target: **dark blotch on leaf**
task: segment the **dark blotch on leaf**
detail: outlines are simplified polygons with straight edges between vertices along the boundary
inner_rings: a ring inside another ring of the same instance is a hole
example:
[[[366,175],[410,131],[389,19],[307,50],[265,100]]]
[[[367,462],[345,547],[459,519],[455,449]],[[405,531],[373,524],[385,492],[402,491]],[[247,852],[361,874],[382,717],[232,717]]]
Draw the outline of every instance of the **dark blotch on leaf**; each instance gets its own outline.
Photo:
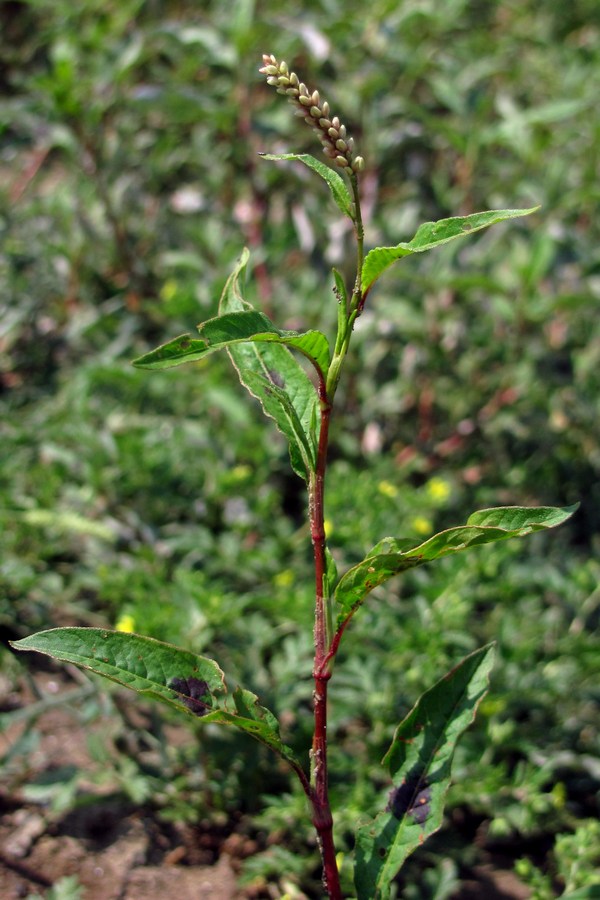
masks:
[[[418,777],[410,777],[399,786],[391,791],[388,803],[387,810],[400,820],[406,815],[411,815],[417,824],[422,825],[430,814],[431,789],[426,780]]]
[[[285,386],[285,381],[281,374],[274,370],[269,370],[268,375],[271,383],[278,387],[283,389]]]
[[[207,682],[191,676],[186,679],[180,678],[174,678],[169,682],[168,687],[177,692],[181,697],[185,706],[196,715],[202,716],[211,711],[211,698]]]
[[[430,807],[431,793],[431,788],[428,787],[421,791],[417,795],[413,804],[409,811],[416,823],[423,825],[431,811]]]

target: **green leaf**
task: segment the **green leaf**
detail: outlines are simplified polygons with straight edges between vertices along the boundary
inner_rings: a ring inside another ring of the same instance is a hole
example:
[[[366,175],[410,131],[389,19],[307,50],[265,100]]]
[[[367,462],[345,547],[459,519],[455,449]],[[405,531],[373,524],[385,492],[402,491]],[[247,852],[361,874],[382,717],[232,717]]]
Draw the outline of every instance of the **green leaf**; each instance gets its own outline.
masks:
[[[293,153],[279,154],[269,154],[261,153],[260,155],[263,159],[276,161],[281,160],[291,160],[301,162],[317,173],[327,182],[336,203],[343,214],[349,216],[354,222],[354,205],[352,196],[346,183],[338,172],[308,154],[297,154]]]
[[[260,402],[266,415],[273,418],[278,428],[288,440],[292,467],[296,473],[307,480],[314,469],[319,435],[318,399],[313,383],[285,344],[252,342],[231,344],[227,349],[242,383]],[[224,288],[220,304],[220,314],[237,313],[253,309],[240,293],[239,280],[247,264],[249,252],[245,250]],[[298,338],[305,341],[304,352],[315,331]]]
[[[267,709],[259,704],[257,696],[250,691],[237,687],[232,695],[237,709],[235,713],[224,710],[220,710],[208,713],[202,717],[202,722],[218,724],[231,725],[250,735],[273,750],[292,765],[296,770],[301,767],[292,750],[283,743],[279,735],[279,724],[275,716]]]
[[[280,331],[277,338],[272,339],[268,336],[265,340],[283,344],[300,352],[320,371],[321,375],[325,378],[331,361],[331,354],[327,338],[321,331],[311,330],[303,333],[299,333],[291,331]]]
[[[267,745],[299,770],[300,766],[291,749],[281,741],[277,719],[269,710],[259,705],[257,696],[239,687],[234,692],[235,712],[219,707],[216,694],[226,692],[223,672],[215,661],[149,637],[97,628],[68,627],[48,630],[11,643],[16,650],[40,652],[62,661],[72,663],[134,690],[144,696],[159,700],[207,724],[213,723],[234,726]]]
[[[307,480],[311,471],[315,468],[317,442],[312,431],[306,429],[305,416],[297,408],[298,400],[302,404],[307,399],[305,393],[298,393],[292,397],[289,388],[290,379],[286,379],[279,374],[284,365],[277,370],[271,367],[267,376],[255,373],[252,369],[239,368],[234,360],[240,380],[252,395],[259,400],[265,414],[273,419],[279,429],[288,438],[291,464],[296,473]],[[287,389],[276,384],[278,377]]]
[[[453,754],[459,737],[473,721],[478,706],[487,691],[494,653],[492,644],[469,655],[431,689],[422,695],[408,715],[398,727],[383,763],[388,769],[394,786],[385,810],[373,820],[358,828],[356,836],[355,863],[355,882],[358,900],[388,900],[391,882],[409,855],[442,825],[444,800],[450,783]]]
[[[535,508],[503,507],[475,512],[470,516],[466,525],[448,529],[435,535],[416,547],[410,548],[410,541],[385,538],[370,551],[366,558],[346,572],[339,581],[334,597],[339,609],[337,628],[343,627],[373,589],[401,572],[441,557],[456,553],[474,546],[521,536],[561,525],[577,510],[577,505],[565,508],[541,507]]]
[[[379,276],[397,260],[406,256],[426,251],[505,220],[528,215],[536,211],[540,206],[528,209],[506,210],[496,210],[477,213],[463,217],[455,217],[422,224],[411,241],[401,243],[394,247],[378,247],[370,251],[365,258],[362,269],[362,287],[364,296]]]
[[[189,334],[182,335],[135,360],[133,364],[139,368],[164,369],[198,360],[218,350],[227,349],[242,382],[261,403],[266,414],[272,417],[289,442],[292,467],[301,477],[308,478],[315,465],[319,416],[316,390],[311,380],[287,349],[292,348],[305,356],[315,368],[320,379],[324,380],[330,364],[330,348],[325,334],[313,330],[303,333],[277,329],[269,319],[243,299],[239,286],[239,280],[247,265],[249,254],[246,248],[225,286],[220,303],[220,315],[198,325],[200,337],[196,338]]]
[[[547,507],[530,508],[513,506],[485,509],[474,512],[467,520],[467,526],[490,527],[506,530],[511,533],[506,536],[511,536],[514,531],[524,534],[558,526],[570,518],[579,507],[579,502],[571,506],[563,508]]]
[[[337,582],[338,575],[336,562],[330,550],[326,546],[325,551],[325,559],[326,563],[325,578],[326,589],[325,596],[330,597],[333,593],[335,585]]]
[[[561,895],[560,900],[600,900],[600,881],[595,884],[592,884]]]
[[[339,303],[346,314],[346,312],[348,299],[345,281],[340,272],[334,267],[332,271],[334,277],[335,287],[335,293]]]
[[[251,308],[237,312],[227,313],[213,318],[199,325],[200,340],[186,333],[135,360],[132,364],[138,368],[157,369],[165,369],[198,360],[216,351],[228,348],[232,344],[244,342],[262,342],[281,343],[294,348],[306,356],[324,377],[329,367],[330,353],[327,338],[321,332],[311,331],[301,334],[291,331],[283,331],[276,329],[272,322],[262,313]]]
[[[205,682],[209,693],[221,692],[225,690],[223,673],[215,661],[148,637],[96,628],[68,627],[43,631],[12,643],[14,649],[40,652],[59,660],[77,665],[145,695],[149,695],[190,714],[190,710],[181,697],[169,684],[174,679],[186,680],[192,678]]]

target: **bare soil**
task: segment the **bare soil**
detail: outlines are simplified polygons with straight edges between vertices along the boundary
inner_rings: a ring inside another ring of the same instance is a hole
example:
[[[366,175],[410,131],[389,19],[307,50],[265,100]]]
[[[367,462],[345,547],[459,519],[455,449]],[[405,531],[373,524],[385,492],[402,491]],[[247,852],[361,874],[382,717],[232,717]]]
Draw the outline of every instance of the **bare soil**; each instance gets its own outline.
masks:
[[[238,888],[236,874],[242,858],[257,849],[241,835],[204,832],[189,825],[175,826],[162,824],[150,808],[139,808],[115,791],[110,781],[99,787],[96,779],[86,785],[85,772],[97,772],[98,762],[88,753],[88,735],[108,727],[104,716],[84,725],[80,711],[60,703],[40,715],[35,724],[36,745],[30,752],[19,754],[19,741],[24,739],[28,721],[14,722],[0,736],[0,758],[16,751],[9,764],[9,777],[0,788],[0,899],[17,900],[33,894],[45,897],[49,889],[64,876],[77,875],[84,900],[156,900],[172,897],[178,900],[235,900],[253,895]],[[57,700],[74,690],[73,681],[57,672],[37,672],[29,685],[2,698],[2,710],[26,709],[28,704],[43,703],[45,698]],[[77,807],[59,814],[45,802],[31,802],[27,788],[62,777],[75,770],[79,771]],[[185,740],[184,730],[172,739]]]

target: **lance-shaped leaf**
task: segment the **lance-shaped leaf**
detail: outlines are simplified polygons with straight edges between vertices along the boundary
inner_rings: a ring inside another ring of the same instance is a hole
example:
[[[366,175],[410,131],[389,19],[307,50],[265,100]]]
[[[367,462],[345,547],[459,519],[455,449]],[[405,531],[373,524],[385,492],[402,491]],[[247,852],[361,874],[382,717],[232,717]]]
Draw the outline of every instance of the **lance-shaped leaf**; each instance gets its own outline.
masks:
[[[288,160],[299,161],[320,175],[327,183],[331,191],[334,200],[343,214],[349,216],[354,222],[354,208],[353,199],[348,187],[341,175],[330,167],[308,154],[297,154],[293,153],[279,154],[271,154],[261,153],[260,155],[263,159],[276,161],[281,160]]]
[[[14,649],[40,652],[62,661],[69,662],[104,676],[141,694],[150,695],[186,712],[191,711],[184,701],[185,692],[174,690],[169,683],[174,679],[184,681],[195,679],[205,684],[207,701],[213,694],[225,691],[223,672],[215,661],[149,637],[97,628],[69,627],[46,630],[12,643]]]
[[[394,247],[378,247],[370,251],[365,258],[362,269],[362,287],[364,296],[379,276],[397,260],[409,255],[426,251],[505,220],[528,215],[536,211],[540,206],[527,209],[505,210],[495,210],[477,213],[462,217],[455,217],[422,224],[410,242],[402,242]]]
[[[307,357],[324,378],[330,362],[329,344],[325,335],[317,331],[311,331],[301,334],[296,332],[278,330],[264,314],[253,309],[247,309],[242,311],[223,314],[198,325],[199,339],[189,334],[181,335],[137,359],[133,363],[135,367],[153,369],[165,369],[198,360],[211,353],[227,348],[233,344],[247,342],[281,343],[297,350]]]
[[[334,596],[338,607],[337,628],[343,628],[351,616],[374,588],[401,572],[441,557],[460,552],[474,546],[521,536],[560,525],[568,519],[577,508],[577,504],[566,508],[540,507],[536,508],[508,507],[481,510],[472,514],[465,525],[448,529],[437,534],[415,547],[410,547],[411,541],[385,538],[370,551],[366,558],[346,572],[339,581]]]
[[[474,719],[477,707],[487,691],[490,671],[493,663],[493,646],[489,645],[469,655],[431,689],[423,694],[397,729],[392,743],[383,761],[389,772],[394,786],[390,794],[386,808],[373,820],[358,828],[356,836],[355,859],[355,883],[358,900],[388,900],[392,881],[407,858],[426,838],[439,829],[442,823],[444,801],[450,782],[452,761],[457,740]]]
[[[268,746],[285,759],[299,772],[301,768],[290,748],[282,742],[276,717],[268,710],[258,704],[258,697],[246,690],[237,688],[233,695],[235,711],[219,706],[219,695],[226,692],[223,672],[215,661],[149,637],[97,628],[69,627],[50,629],[10,643],[15,649],[40,652],[61,661],[72,663],[131,689],[146,697],[156,699],[187,714],[201,719],[204,724],[214,723],[233,726],[251,735]]]
[[[296,473],[307,480],[315,467],[319,430],[318,400],[314,385],[299,363],[283,343],[241,343],[231,344],[227,349],[242,383],[260,402],[266,415],[270,416],[288,440],[292,467]],[[248,261],[248,251],[245,250],[224,288],[220,303],[221,315],[253,310],[251,306],[241,295],[239,281]]]

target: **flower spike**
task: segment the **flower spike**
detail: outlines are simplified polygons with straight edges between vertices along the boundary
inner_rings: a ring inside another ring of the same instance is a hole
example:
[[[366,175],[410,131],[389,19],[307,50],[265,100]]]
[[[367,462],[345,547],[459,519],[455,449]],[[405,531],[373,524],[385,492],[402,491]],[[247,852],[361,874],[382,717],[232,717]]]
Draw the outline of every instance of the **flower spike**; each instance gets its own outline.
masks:
[[[364,169],[364,161],[362,157],[355,155],[353,138],[347,136],[346,129],[337,116],[331,117],[329,105],[326,101],[322,102],[318,90],[310,92],[306,85],[300,81],[296,73],[290,71],[285,61],[278,61],[274,55],[263,54],[263,65],[259,71],[266,76],[267,83],[276,88],[277,92],[288,97],[289,101],[296,107],[296,111],[317,134],[323,146],[323,152],[337,166],[345,170],[347,174],[356,174]]]

